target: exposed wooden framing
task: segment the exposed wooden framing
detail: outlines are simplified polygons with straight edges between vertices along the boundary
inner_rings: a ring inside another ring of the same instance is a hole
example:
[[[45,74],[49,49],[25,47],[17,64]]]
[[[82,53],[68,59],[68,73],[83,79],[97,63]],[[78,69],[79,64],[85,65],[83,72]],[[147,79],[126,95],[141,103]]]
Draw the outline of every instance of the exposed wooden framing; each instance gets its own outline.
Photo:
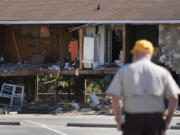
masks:
[[[28,31],[25,30],[28,30],[32,32],[35,31],[35,36],[38,32],[38,28],[40,28],[40,25],[26,25],[27,26],[21,25],[17,25],[17,28],[15,29],[21,29],[21,31],[14,32],[16,42],[22,63],[24,62],[31,61],[32,56],[37,55],[41,55],[44,50],[48,49],[45,58],[45,62],[48,63],[55,63],[59,60],[58,55],[59,57],[59,41],[58,43],[59,38],[59,34],[60,30],[58,29],[53,30],[49,33],[51,34],[49,37],[45,38],[34,38],[29,35],[29,36],[24,36],[24,35],[20,33],[24,31],[27,35]],[[7,63],[10,62],[16,63],[20,61],[18,57],[17,51],[12,33],[14,29],[12,26],[5,25],[7,26],[2,26],[4,30],[3,29],[3,34],[1,34],[1,38],[3,38],[3,40],[1,40],[1,51],[3,51],[3,54],[1,53],[5,59]],[[33,26],[33,27],[32,31],[30,28]]]
[[[71,39],[71,33],[66,31],[68,30],[64,27],[62,27],[60,31],[59,42],[59,51],[60,55],[59,56],[60,64],[61,68],[64,68],[65,60],[65,55],[68,49],[68,46]]]
[[[86,24],[81,26],[70,28],[69,27],[69,32],[75,31],[76,30],[81,29],[88,26],[89,25],[91,24]]]
[[[35,101],[38,101],[38,97],[39,87],[38,79],[38,75],[36,75],[35,80]]]
[[[56,79],[48,81],[42,83],[42,85],[47,85],[45,84],[53,83],[57,81]],[[56,76],[56,78],[57,78],[57,77]]]
[[[122,40],[123,44],[123,63],[127,62],[126,61],[126,24],[123,24],[122,30],[123,42]]]
[[[100,50],[99,55],[100,60],[98,61],[100,61],[100,65],[104,65],[105,63],[105,54],[104,56],[105,52],[105,43],[106,45],[105,38],[106,38],[105,35],[105,25],[101,25],[100,27],[99,25],[99,29],[98,33],[100,36],[100,45],[99,52]]]
[[[107,53],[108,57],[107,55],[108,59],[107,58],[108,61],[106,62],[110,63],[112,60],[112,52],[113,54],[112,49],[112,31],[109,27],[108,29],[107,33],[108,31],[107,36],[107,51],[106,49]]]
[[[36,69],[38,70],[28,71],[22,71],[6,72],[0,72],[0,76],[23,76],[34,75],[38,75],[36,74],[41,75],[52,74],[57,75],[57,72],[59,71],[44,71],[40,70]],[[118,69],[116,67],[115,69],[107,70],[83,70],[79,71],[79,74],[82,75],[101,75],[110,74],[114,74],[116,73]],[[60,74],[63,75],[75,75],[75,71],[74,70],[72,71],[60,71]]]
[[[57,93],[38,93],[38,95],[55,95]],[[58,93],[58,95],[75,95],[75,93]]]
[[[86,97],[87,96],[91,94],[100,95],[107,95],[107,93],[86,93]]]
[[[20,63],[22,63],[22,62],[19,51],[16,40],[14,32],[12,30],[12,34],[14,42],[15,47],[17,52],[18,58]]]
[[[59,58],[61,68],[65,67],[64,66],[64,58],[65,54],[64,56],[65,52],[65,46],[63,45],[65,45],[63,41],[64,41],[64,28],[62,28],[60,32],[59,39],[59,55],[60,53]]]
[[[79,67],[82,71],[82,67],[83,67],[82,65],[82,61],[83,57],[82,59],[83,55],[83,44],[84,30],[85,32],[84,28],[80,28],[82,29],[79,29]]]
[[[86,96],[87,90],[87,79],[85,79],[84,84],[84,90],[85,88],[84,93],[84,102],[85,104],[87,100]]]
[[[95,24],[97,23],[93,24],[88,24],[90,23],[76,27],[70,28],[68,28],[70,33],[71,32],[77,30],[81,28],[84,28],[89,26],[98,25],[102,25],[100,24]]]

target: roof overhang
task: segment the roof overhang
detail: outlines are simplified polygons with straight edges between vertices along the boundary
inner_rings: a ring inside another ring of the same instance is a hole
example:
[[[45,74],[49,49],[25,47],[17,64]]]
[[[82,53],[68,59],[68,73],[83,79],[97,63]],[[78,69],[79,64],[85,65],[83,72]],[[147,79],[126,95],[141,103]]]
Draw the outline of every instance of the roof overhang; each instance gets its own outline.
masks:
[[[30,21],[31,20],[25,21],[18,21],[14,20],[10,21],[9,20],[7,21],[0,21],[0,24],[83,24],[88,23],[105,24],[179,24],[180,22],[180,20],[46,20],[32,21],[34,20]]]

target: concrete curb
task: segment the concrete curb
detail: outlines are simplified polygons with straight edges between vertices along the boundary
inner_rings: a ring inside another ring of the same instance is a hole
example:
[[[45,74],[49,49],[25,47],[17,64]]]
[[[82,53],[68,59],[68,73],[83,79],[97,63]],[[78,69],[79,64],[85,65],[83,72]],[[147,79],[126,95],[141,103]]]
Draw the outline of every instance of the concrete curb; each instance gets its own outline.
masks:
[[[179,130],[180,130],[180,126],[171,126],[170,129]]]
[[[109,128],[116,128],[116,124],[93,124],[89,123],[91,124],[85,123],[67,123],[67,126],[80,127],[96,127]]]
[[[67,126],[78,127],[95,127],[108,128],[116,128],[116,124],[94,124],[88,123],[90,124],[86,123],[67,123]],[[180,126],[171,126],[170,129],[176,130],[180,130]],[[180,123],[177,123],[177,125],[180,125]]]
[[[180,114],[175,114],[172,116],[176,117],[180,117]]]
[[[21,122],[0,122],[0,125],[21,125]]]

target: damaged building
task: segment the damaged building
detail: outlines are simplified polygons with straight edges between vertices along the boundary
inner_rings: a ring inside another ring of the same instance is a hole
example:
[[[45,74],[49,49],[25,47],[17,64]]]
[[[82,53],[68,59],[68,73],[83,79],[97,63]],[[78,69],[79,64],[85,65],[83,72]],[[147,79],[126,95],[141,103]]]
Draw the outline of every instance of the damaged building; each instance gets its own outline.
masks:
[[[125,0],[116,0],[112,1],[106,0],[101,1],[77,0],[50,0],[52,1],[38,0],[25,1],[17,0],[7,0],[5,1],[0,1],[0,82],[1,86],[6,83],[24,87],[24,93],[26,101],[37,101],[39,96],[45,96],[54,95],[57,93],[42,93],[39,89],[39,75],[56,75],[75,76],[76,83],[74,87],[74,97],[79,101],[83,101],[86,96],[86,78],[103,78],[109,75],[113,76],[119,68],[124,64],[131,62],[131,56],[130,52],[136,40],[141,39],[151,40],[155,48],[155,53],[153,60],[155,63],[163,65],[170,70],[178,83],[179,85],[180,63],[180,52],[178,48],[180,47],[180,21],[179,8],[180,2],[176,0],[157,0],[150,1],[140,0],[133,1]],[[58,93],[59,97],[69,93],[68,92]]]

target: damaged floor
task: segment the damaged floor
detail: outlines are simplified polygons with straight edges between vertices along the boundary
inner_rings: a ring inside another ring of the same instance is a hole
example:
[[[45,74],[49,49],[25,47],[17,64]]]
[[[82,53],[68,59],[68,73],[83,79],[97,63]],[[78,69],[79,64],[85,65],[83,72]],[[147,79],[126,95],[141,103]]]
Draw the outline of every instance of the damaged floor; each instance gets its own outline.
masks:
[[[30,75],[47,74],[57,74],[57,70],[60,68],[57,65],[57,64],[50,63],[38,65],[27,64],[23,64],[15,63],[17,64],[11,63],[7,63],[5,64],[1,64],[0,71],[0,76],[19,76]],[[114,65],[108,65],[106,66],[100,66],[93,70],[84,70],[78,71],[74,68],[73,67],[70,69],[65,69],[61,70],[61,74],[67,75],[70,74],[68,75],[91,74],[115,74],[118,69],[118,67]],[[77,73],[78,72],[80,73]]]

